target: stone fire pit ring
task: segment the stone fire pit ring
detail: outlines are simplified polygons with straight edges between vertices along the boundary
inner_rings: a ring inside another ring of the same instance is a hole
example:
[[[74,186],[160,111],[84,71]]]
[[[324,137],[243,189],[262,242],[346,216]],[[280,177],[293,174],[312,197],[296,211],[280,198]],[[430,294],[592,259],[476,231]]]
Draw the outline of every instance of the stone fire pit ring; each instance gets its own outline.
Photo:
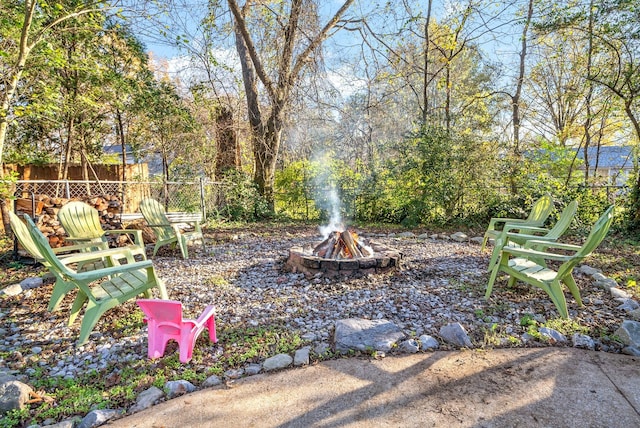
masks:
[[[399,250],[391,248],[376,242],[370,241],[369,246],[373,249],[374,253],[372,256],[359,258],[329,259],[312,255],[312,246],[304,247],[297,246],[289,249],[289,255],[284,267],[287,271],[295,273],[303,273],[307,276],[315,276],[319,274],[325,277],[351,276],[383,273],[400,268],[403,255]]]

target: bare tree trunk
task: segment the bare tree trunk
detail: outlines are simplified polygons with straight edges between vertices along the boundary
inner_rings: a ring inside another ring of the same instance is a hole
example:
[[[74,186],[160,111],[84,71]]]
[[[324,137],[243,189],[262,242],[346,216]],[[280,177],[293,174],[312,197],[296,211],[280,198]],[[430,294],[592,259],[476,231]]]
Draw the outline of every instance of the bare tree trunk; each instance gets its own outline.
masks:
[[[35,0],[25,1],[25,15],[19,45],[18,57],[13,68],[13,74],[6,85],[4,91],[0,92],[2,94],[0,116],[0,165],[3,165],[3,156],[4,148],[8,126],[8,118],[11,101],[14,97],[28,57],[34,45],[29,45],[28,40],[34,13],[37,3]],[[0,178],[4,178],[4,168],[0,168]],[[3,216],[4,222],[8,225],[8,217]]]
[[[423,91],[423,101],[424,103],[422,111],[422,121],[423,125],[426,125],[429,112],[428,87],[430,81],[428,76],[430,56],[430,34],[429,27],[431,12],[432,0],[427,0],[427,12],[426,21],[424,27],[425,44],[424,57]]]
[[[296,44],[301,39],[298,37],[300,16],[303,11],[303,0],[292,0],[289,5],[289,13],[288,20],[281,22],[282,32],[281,50],[277,56],[277,62],[274,68],[275,79],[268,73],[250,34],[245,20],[246,10],[250,2],[245,3],[241,10],[236,0],[226,0],[234,18],[234,26],[236,37],[236,48],[240,58],[247,101],[249,120],[251,125],[255,163],[254,180],[260,193],[264,196],[270,210],[274,212],[273,189],[276,163],[284,124],[283,115],[289,101],[289,94],[298,80],[312,53],[316,51],[327,37],[330,30],[335,27],[341,17],[355,0],[345,0],[343,5],[318,33],[308,39],[308,43],[297,53]],[[271,111],[266,119],[261,115],[257,85],[258,79],[262,83],[269,100]]]
[[[445,93],[445,127],[447,134],[450,134],[451,128],[451,62],[447,61],[445,72],[445,80],[446,84]]]
[[[122,176],[121,178],[123,182],[126,181],[126,173],[127,157],[126,142],[124,126],[122,118],[122,114],[120,110],[116,106],[117,133],[118,137],[119,137],[122,154]]]
[[[68,119],[67,126],[67,137],[65,145],[65,151],[63,163],[63,167],[58,173],[58,180],[64,180],[68,178],[69,165],[71,162],[73,139],[75,123],[73,115],[70,115]]]
[[[521,95],[524,82],[527,51],[528,31],[532,19],[533,11],[533,0],[529,0],[527,14],[525,20],[521,38],[522,39],[521,50],[519,56],[519,72],[517,80],[516,89],[515,93],[512,97],[513,146],[512,161],[509,180],[512,194],[517,194],[516,176],[520,165],[521,152],[520,143],[521,118],[520,109]]]
[[[240,150],[236,133],[234,127],[233,113],[230,108],[224,106],[220,106],[217,112],[216,121],[216,142],[217,146],[216,150],[215,173],[216,178],[223,177],[228,170],[236,170],[240,168]]]
[[[588,154],[588,150],[591,145],[592,108],[592,104],[591,106],[594,87],[594,83],[591,79],[593,50],[593,0],[591,0],[589,8],[588,38],[587,67],[587,73],[588,89],[585,101],[586,118],[583,126],[585,138],[584,151],[584,160],[585,164],[584,183],[587,184],[589,180],[590,160]]]

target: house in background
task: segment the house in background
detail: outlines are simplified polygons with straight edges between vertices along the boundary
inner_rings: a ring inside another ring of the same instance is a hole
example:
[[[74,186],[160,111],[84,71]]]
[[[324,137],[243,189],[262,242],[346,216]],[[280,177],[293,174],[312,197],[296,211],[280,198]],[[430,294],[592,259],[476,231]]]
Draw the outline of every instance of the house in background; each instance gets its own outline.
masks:
[[[587,152],[589,163],[589,176],[594,177],[602,177],[606,184],[615,185],[625,185],[634,168],[634,149],[630,146],[601,146],[599,147],[589,147]],[[584,163],[584,149],[579,149],[577,158],[581,160],[580,170],[584,171],[586,167]]]

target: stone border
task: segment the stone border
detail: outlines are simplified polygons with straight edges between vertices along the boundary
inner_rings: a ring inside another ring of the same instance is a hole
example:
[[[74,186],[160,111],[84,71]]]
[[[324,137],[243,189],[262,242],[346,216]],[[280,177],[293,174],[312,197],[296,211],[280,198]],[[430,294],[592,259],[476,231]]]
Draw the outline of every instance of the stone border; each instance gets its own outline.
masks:
[[[311,255],[299,246],[293,247],[289,249],[289,255],[283,268],[287,271],[295,273],[303,273],[308,276],[314,276],[318,274],[330,278],[334,277],[384,273],[401,267],[401,262],[403,255],[399,250],[388,247],[376,242],[370,241],[369,245],[374,250],[374,255],[370,257],[338,260],[339,259],[327,259]]]

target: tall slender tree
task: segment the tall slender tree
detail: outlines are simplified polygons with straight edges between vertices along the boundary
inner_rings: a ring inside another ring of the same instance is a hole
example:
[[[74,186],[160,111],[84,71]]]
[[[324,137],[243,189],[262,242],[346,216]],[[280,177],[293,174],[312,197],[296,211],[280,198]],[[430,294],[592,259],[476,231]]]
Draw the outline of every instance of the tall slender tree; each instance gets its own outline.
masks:
[[[261,194],[265,197],[270,209],[274,211],[274,173],[292,89],[300,80],[303,70],[310,62],[321,47],[325,39],[329,37],[351,5],[354,0],[346,0],[327,22],[315,33],[309,33],[301,26],[305,21],[305,11],[317,11],[317,7],[308,7],[305,0],[292,0],[288,2],[278,2],[271,7],[269,3],[246,1],[242,6],[235,0],[228,0],[229,7],[233,15],[237,49],[242,68],[242,73],[246,97],[248,114],[252,134],[254,159],[254,180]],[[265,20],[273,23],[271,27],[262,29],[276,34],[272,39],[275,43],[260,50],[256,39],[258,32],[257,21],[251,18],[260,18],[264,14]],[[260,88],[264,88],[268,106],[261,104]]]

